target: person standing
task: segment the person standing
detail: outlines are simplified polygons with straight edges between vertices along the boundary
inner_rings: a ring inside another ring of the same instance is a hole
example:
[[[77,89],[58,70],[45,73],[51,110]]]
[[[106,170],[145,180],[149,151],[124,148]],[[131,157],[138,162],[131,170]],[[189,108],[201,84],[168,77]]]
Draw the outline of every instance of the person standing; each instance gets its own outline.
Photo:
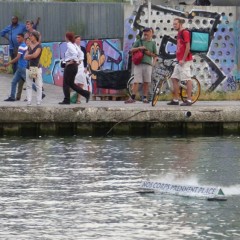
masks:
[[[27,20],[26,23],[25,28],[26,26],[26,34],[25,32],[24,37],[25,39],[29,38],[31,33],[35,31],[36,32],[38,32],[39,36],[39,41],[37,42],[41,43],[41,36],[40,32],[39,32],[35,29],[34,28],[34,22],[31,20]]]
[[[16,96],[16,100],[20,100],[21,98],[23,86],[25,82],[25,79],[22,78],[18,83],[18,87]],[[25,39],[25,42],[27,46],[27,50],[32,44],[30,38],[26,38],[28,39]],[[33,79],[32,88],[35,92],[37,92],[37,88],[35,83],[35,79]],[[42,100],[45,96],[46,97],[46,95],[44,93],[43,87],[42,89]],[[26,97],[24,101],[27,101],[27,99]],[[42,75],[42,72],[41,73]]]
[[[27,46],[30,46],[32,44],[30,40],[30,34],[33,32],[37,32],[39,35],[39,41],[37,42],[41,43],[41,36],[40,32],[39,32],[35,29],[37,25],[36,24],[34,26],[34,22],[31,20],[27,20],[26,23],[26,28],[27,32],[24,35],[24,37],[26,41]],[[25,81],[23,78],[18,84],[18,89],[17,93],[16,100],[20,100],[21,98],[21,93],[22,95],[23,86]],[[34,92],[35,91],[37,91],[35,84],[35,79],[33,84],[32,84]],[[42,91],[42,97],[43,99],[46,95],[45,96],[43,89]],[[39,17],[37,20],[37,24],[39,23]],[[41,67],[40,70],[42,71]]]
[[[140,64],[138,65],[133,64],[134,66],[134,82],[132,91],[133,93],[131,97],[127,100],[125,102],[126,104],[130,103],[134,103],[136,102],[135,98],[138,91],[138,87],[139,83],[143,83],[143,103],[149,103],[148,99],[149,83],[151,83],[152,67],[154,64],[155,66],[157,50],[156,48],[156,44],[152,39],[153,32],[151,28],[145,28],[143,31],[144,39],[138,40],[134,43],[133,48],[130,50],[132,54],[136,51],[140,50],[144,51],[144,55],[142,60]]]
[[[65,59],[66,65],[64,69],[63,78],[63,87],[64,99],[61,103],[60,101],[59,104],[70,104],[70,88],[71,88],[79,94],[80,94],[86,98],[86,102],[88,102],[90,97],[90,92],[81,88],[74,83],[75,77],[78,71],[78,65],[82,63],[79,59],[80,55],[80,49],[75,43],[75,38],[74,33],[68,31],[65,35],[65,39],[67,43],[67,50],[65,54]]]
[[[171,78],[173,85],[173,98],[170,102],[166,104],[171,105],[179,105],[179,81],[186,81],[187,91],[187,100],[180,105],[183,106],[191,106],[192,104],[191,97],[192,89],[191,72],[192,58],[193,60],[192,55],[190,51],[190,35],[189,31],[183,28],[184,20],[179,18],[175,18],[173,24],[174,29],[178,32],[177,37],[177,44],[176,57],[179,63],[175,65],[173,73],[171,77]]]
[[[11,64],[17,63],[17,69],[14,75],[11,85],[11,92],[10,97],[4,100],[5,101],[15,101],[16,89],[17,84],[18,84],[21,79],[26,79],[26,72],[27,62],[24,58],[24,56],[27,50],[27,46],[24,41],[24,35],[21,33],[17,35],[17,41],[19,45],[18,49],[18,53],[16,57],[4,65],[6,67],[10,65]]]
[[[32,97],[32,84],[34,78],[37,90],[37,105],[41,105],[42,95],[42,85],[43,83],[42,78],[42,74],[39,63],[41,55],[42,49],[42,45],[38,42],[40,37],[38,32],[34,30],[30,35],[31,44],[28,49],[25,55],[25,59],[29,61],[28,62],[26,73],[26,79],[27,89],[26,87],[27,95],[27,105],[31,105]],[[34,77],[31,73],[31,68],[34,67],[35,71],[35,75]]]
[[[75,78],[75,83],[82,88],[86,90],[87,82],[86,80],[87,76],[87,61],[86,50],[85,48],[81,46],[81,37],[78,35],[76,35],[75,38],[75,43],[80,49],[80,55],[79,59],[81,62],[78,66],[78,70],[77,74]],[[81,103],[81,95],[79,94],[77,94],[77,98],[76,103]]]
[[[26,30],[26,28],[24,24],[18,22],[18,18],[17,16],[13,16],[11,22],[11,24],[4,28],[1,32],[1,37],[2,37],[6,38],[9,42],[9,54],[12,60],[16,57],[18,53],[18,49],[19,45],[17,41],[17,35],[19,34],[23,34]],[[17,69],[17,62],[14,62],[13,66],[12,64],[13,72],[14,73],[15,73]]]

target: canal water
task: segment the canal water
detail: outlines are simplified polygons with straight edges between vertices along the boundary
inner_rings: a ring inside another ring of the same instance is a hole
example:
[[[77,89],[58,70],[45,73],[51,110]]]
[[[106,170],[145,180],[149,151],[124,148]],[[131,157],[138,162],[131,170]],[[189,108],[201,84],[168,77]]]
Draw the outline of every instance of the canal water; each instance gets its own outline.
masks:
[[[240,239],[240,138],[235,136],[230,137],[162,138],[52,138],[45,139],[7,138],[0,138],[0,239],[9,240],[64,239],[128,240],[140,239],[144,240],[163,239],[180,240],[207,239],[216,240],[227,239],[236,240]],[[185,197],[163,194],[149,194],[141,195],[137,193],[141,181],[148,179],[176,184],[180,183],[201,186],[220,186],[228,199],[223,202],[217,202],[191,197]]]

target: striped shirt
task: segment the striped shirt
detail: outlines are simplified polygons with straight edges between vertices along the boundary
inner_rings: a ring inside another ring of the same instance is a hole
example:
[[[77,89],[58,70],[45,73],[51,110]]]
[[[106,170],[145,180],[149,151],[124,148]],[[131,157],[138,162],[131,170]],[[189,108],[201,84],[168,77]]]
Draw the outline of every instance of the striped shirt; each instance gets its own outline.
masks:
[[[21,54],[21,56],[18,60],[18,67],[21,68],[26,68],[27,66],[27,60],[24,59],[24,56],[28,48],[26,44],[23,42],[22,42],[19,47],[18,50],[18,54]]]

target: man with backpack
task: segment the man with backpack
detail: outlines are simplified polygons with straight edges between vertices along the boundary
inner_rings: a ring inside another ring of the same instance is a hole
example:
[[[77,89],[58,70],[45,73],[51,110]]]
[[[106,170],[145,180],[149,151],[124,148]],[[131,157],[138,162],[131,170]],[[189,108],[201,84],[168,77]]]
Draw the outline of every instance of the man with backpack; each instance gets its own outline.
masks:
[[[192,54],[190,51],[190,32],[186,29],[183,28],[183,26],[184,20],[179,18],[175,18],[173,24],[174,30],[178,31],[177,40],[177,44],[176,57],[179,63],[175,65],[174,71],[171,77],[171,78],[173,85],[173,98],[171,102],[167,103],[169,105],[179,105],[179,81],[186,81],[187,91],[187,100],[180,105],[183,106],[191,106],[192,104],[191,97],[192,89],[191,72],[192,58]]]

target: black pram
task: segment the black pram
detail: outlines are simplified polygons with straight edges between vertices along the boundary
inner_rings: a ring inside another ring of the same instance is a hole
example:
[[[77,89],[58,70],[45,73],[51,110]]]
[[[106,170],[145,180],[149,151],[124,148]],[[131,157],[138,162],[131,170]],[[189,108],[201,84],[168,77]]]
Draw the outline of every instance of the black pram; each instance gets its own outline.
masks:
[[[91,71],[96,77],[97,87],[99,88],[112,89],[117,90],[126,89],[127,87],[127,83],[131,75],[131,71],[129,70],[120,70],[116,71],[110,70],[101,70],[97,71],[91,70]]]

